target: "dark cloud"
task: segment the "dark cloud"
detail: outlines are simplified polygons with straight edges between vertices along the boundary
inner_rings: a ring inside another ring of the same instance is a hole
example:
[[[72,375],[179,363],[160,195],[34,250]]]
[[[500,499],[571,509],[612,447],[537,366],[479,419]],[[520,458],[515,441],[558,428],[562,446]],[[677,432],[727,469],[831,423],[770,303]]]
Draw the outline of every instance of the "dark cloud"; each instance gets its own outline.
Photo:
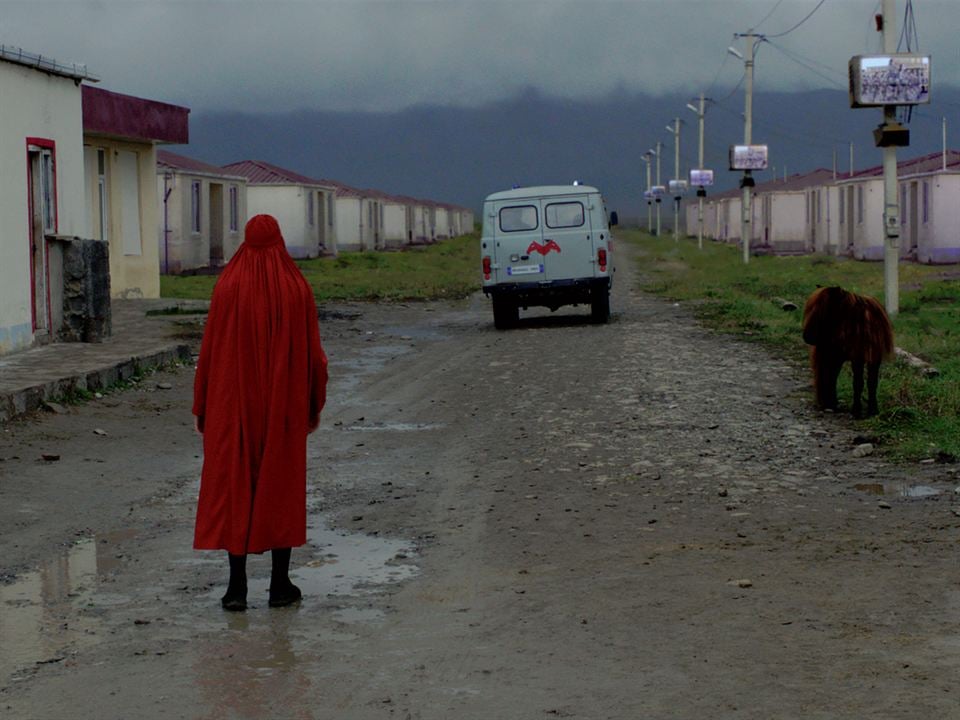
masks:
[[[283,0],[208,0],[184,2],[125,0],[4,0],[0,23],[0,42],[84,64],[111,89],[185,104],[196,109],[225,109],[281,112],[299,108],[388,112],[419,104],[472,106],[512,96],[524,88],[534,88],[552,97],[586,99],[605,97],[616,89],[657,94],[730,91],[742,73],[742,63],[725,53],[734,35],[765,19],[758,30],[774,35],[796,24],[816,6],[818,0],[784,0],[772,13],[776,0],[533,0],[351,1],[287,2]],[[851,55],[879,51],[881,42],[872,21],[877,0],[830,0],[796,31],[759,48],[756,82],[770,89],[845,88],[846,62]],[[954,0],[926,0],[915,5],[922,50],[934,56],[934,82],[960,84],[955,45],[960,23]]]

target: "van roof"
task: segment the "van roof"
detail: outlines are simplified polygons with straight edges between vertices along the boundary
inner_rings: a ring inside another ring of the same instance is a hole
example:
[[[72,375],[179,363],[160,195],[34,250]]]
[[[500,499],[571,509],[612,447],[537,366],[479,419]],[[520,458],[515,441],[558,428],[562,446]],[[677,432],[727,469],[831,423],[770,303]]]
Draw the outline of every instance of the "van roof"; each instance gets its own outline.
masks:
[[[599,192],[595,187],[584,185],[552,185],[550,186],[536,186],[516,188],[491,194],[486,199],[487,201],[506,200],[547,196],[570,195],[580,195]]]

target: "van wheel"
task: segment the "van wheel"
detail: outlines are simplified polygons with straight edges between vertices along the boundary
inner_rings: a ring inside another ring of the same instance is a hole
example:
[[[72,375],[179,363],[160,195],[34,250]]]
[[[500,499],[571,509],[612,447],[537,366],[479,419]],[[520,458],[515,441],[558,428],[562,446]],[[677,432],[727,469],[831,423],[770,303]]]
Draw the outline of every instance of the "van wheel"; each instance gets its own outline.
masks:
[[[495,298],[493,301],[494,324],[496,328],[501,330],[510,328],[516,325],[519,319],[519,309],[517,305],[505,299]]]
[[[595,291],[591,299],[591,317],[593,322],[600,324],[606,323],[609,319],[610,315],[609,290],[605,288],[604,289]]]

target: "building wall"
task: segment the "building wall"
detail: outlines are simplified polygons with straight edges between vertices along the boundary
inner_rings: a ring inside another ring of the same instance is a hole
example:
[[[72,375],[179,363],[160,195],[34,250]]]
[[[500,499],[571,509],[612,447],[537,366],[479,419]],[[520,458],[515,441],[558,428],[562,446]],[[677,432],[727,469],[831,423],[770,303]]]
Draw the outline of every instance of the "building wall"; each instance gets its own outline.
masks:
[[[916,215],[918,220],[918,241],[917,261],[925,263],[936,264],[960,262],[960,175],[952,174],[937,174],[923,178],[918,178],[917,191],[918,210]],[[925,223],[923,216],[923,182],[928,182],[929,191],[927,219]]]
[[[362,249],[361,236],[361,203],[360,198],[351,196],[341,196],[336,198],[336,232],[338,249],[342,251],[358,251]]]
[[[387,201],[384,201],[381,206],[382,210],[382,231],[384,246],[390,248],[399,247],[407,244],[407,223],[406,210],[404,205]]]
[[[819,193],[818,200],[820,207],[819,218],[815,218],[811,225],[812,233],[812,243],[814,252],[830,255],[837,255],[841,249],[841,229],[839,209],[839,189],[833,185],[827,185],[822,187],[813,189],[810,193]]]
[[[153,143],[138,143],[88,135],[85,139],[85,166],[87,188],[85,216],[90,224],[90,234],[95,238],[108,240],[110,252],[111,296],[119,298],[159,298],[159,252],[157,232],[159,210],[156,199],[156,152]],[[95,158],[98,150],[104,150],[106,187],[106,228],[101,228],[98,193],[99,175]]]
[[[179,171],[161,172],[157,173],[157,183],[159,214],[158,235],[160,269],[163,273],[172,274],[203,267],[229,262],[242,241],[247,218],[246,183],[235,179],[219,178]],[[223,238],[222,262],[218,263],[211,258],[212,216],[211,187],[220,187],[221,200],[219,214]],[[193,182],[200,183],[200,232],[193,231]],[[236,230],[230,227],[230,187],[237,187],[237,209]]]
[[[56,208],[58,234],[82,236],[87,234],[84,197],[81,88],[71,79],[50,75],[0,60],[0,165],[4,169],[0,176],[0,354],[28,347],[34,340],[31,304],[30,251],[30,222],[28,205],[27,138],[42,138],[55,142]]]
[[[249,184],[247,190],[247,208],[249,217],[259,214],[270,214],[276,218],[280,226],[289,253],[295,258],[315,257],[319,255],[319,234],[316,223],[311,227],[307,222],[307,205],[306,192],[312,192],[316,195],[317,189],[298,185]],[[316,202],[314,208],[316,214]]]
[[[768,243],[776,252],[804,252],[809,249],[808,240],[809,235],[808,224],[815,212],[813,204],[803,191],[798,192],[769,192],[770,223],[768,228],[763,228],[763,241]]]
[[[438,241],[447,239],[451,236],[448,209],[441,207],[432,208],[434,220],[434,239]]]
[[[883,182],[881,178],[872,178],[846,184],[853,187],[851,208],[853,215],[853,244],[851,251],[854,258],[860,260],[883,260],[884,255],[883,206]]]

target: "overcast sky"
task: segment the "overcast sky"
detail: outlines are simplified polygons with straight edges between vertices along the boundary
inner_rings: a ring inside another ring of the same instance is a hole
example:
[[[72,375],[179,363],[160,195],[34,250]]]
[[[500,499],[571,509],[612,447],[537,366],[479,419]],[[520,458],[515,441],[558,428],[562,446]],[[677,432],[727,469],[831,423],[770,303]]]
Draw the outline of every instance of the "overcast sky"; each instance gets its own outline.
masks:
[[[757,56],[756,89],[846,88],[846,64],[851,55],[880,52],[881,40],[872,23],[879,0],[827,0],[806,22],[782,37],[774,38],[803,20],[821,0],[359,0],[61,0],[0,0],[0,42],[64,61],[84,63],[107,89],[185,105],[194,111],[233,110],[282,112],[299,109],[393,111],[420,104],[470,106],[504,98],[530,87],[555,97],[590,98],[621,91],[661,94],[676,92],[723,94],[733,89],[743,73],[743,63],[727,53],[728,45],[744,46],[733,34],[754,28],[770,37]],[[920,51],[932,55],[933,92],[939,82],[960,85],[960,0],[914,0]],[[896,0],[898,29],[902,23],[907,0]]]

